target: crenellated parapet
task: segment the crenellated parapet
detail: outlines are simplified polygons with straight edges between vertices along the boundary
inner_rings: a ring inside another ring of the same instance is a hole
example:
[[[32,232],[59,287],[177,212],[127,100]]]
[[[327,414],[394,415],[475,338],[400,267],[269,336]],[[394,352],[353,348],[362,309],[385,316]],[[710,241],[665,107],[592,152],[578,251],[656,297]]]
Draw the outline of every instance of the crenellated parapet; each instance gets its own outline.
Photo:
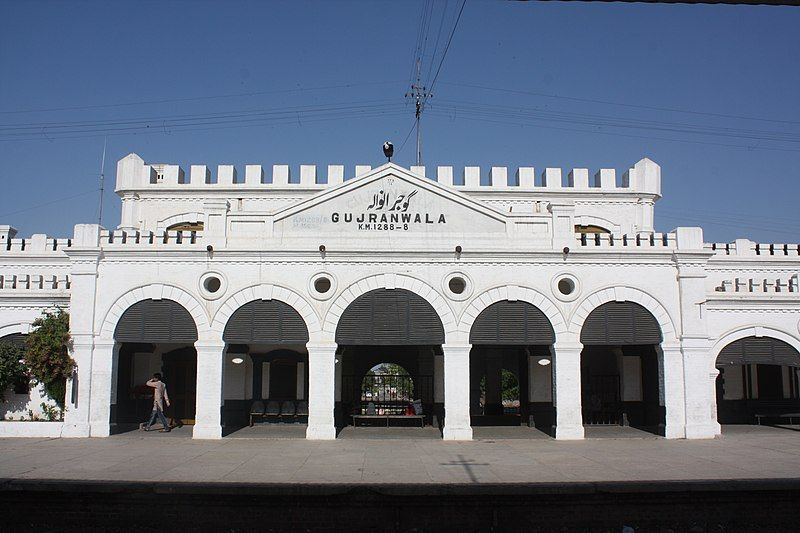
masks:
[[[243,190],[254,188],[261,191],[283,188],[301,189],[308,188],[316,189],[339,185],[348,180],[356,178],[372,170],[371,165],[356,165],[352,171],[341,165],[329,165],[322,171],[315,165],[301,165],[297,168],[279,164],[266,168],[258,164],[245,165],[243,175],[232,165],[219,165],[213,172],[211,167],[204,165],[190,165],[188,173],[180,165],[166,164],[146,164],[137,154],[130,154],[118,162],[116,191],[159,190],[184,187],[193,189],[218,190],[228,188]],[[645,157],[618,177],[615,169],[601,169],[590,175],[589,168],[576,168],[565,172],[560,168],[545,168],[537,173],[536,167],[520,167],[509,171],[509,167],[495,166],[487,168],[467,166],[456,169],[451,166],[438,166],[434,174],[429,175],[425,166],[411,166],[408,170],[417,175],[426,177],[444,185],[467,189],[488,190],[497,189],[534,191],[542,193],[557,191],[575,192],[632,193],[661,197],[661,171],[657,164]]]

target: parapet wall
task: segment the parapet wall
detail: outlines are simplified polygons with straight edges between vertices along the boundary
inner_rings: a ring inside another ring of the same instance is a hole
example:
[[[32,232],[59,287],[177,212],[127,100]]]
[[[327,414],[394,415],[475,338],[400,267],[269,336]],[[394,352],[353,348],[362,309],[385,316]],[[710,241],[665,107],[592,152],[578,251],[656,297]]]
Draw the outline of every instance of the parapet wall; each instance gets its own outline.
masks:
[[[191,165],[187,174],[180,165],[160,164],[146,164],[137,154],[131,154],[119,161],[117,168],[117,192],[188,186],[193,189],[234,187],[239,188],[273,188],[282,187],[295,188],[339,185],[345,181],[362,175],[372,170],[370,165],[356,165],[353,174],[346,173],[343,165],[328,165],[326,173],[318,172],[317,165],[300,165],[297,179],[292,178],[293,169],[286,165],[273,165],[270,174],[260,165],[244,165],[244,176],[239,176],[235,165],[219,165],[214,176],[207,165]],[[503,189],[514,188],[543,192],[564,190],[573,191],[638,193],[661,197],[661,177],[660,166],[645,157],[624,173],[618,183],[615,169],[601,169],[592,176],[587,168],[575,168],[565,174],[560,168],[545,168],[538,176],[535,167],[520,167],[510,173],[507,167],[493,166],[486,171],[477,166],[467,166],[460,170],[461,180],[455,180],[454,166],[437,166],[435,176],[428,176],[425,166],[413,166],[408,170],[418,175],[430,178],[445,185],[473,189]]]

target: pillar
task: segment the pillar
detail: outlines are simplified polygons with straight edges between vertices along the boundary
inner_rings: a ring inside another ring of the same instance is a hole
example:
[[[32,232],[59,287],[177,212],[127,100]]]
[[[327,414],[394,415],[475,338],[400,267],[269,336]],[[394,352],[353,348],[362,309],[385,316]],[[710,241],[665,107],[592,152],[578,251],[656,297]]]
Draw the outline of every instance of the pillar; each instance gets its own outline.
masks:
[[[336,351],[337,345],[333,343],[325,343],[315,344],[307,343],[309,372],[309,388],[308,392],[309,414],[306,438],[313,440],[332,440],[336,438],[336,431],[334,419],[335,396],[336,390]]]
[[[222,439],[222,423],[221,414],[223,395],[223,379],[225,343],[217,341],[199,341],[194,344],[197,352],[196,412],[193,439]]]
[[[89,424],[92,382],[92,354],[94,347],[95,305],[97,287],[98,267],[101,250],[99,244],[100,226],[95,224],[77,224],[74,229],[73,245],[68,252],[71,264],[70,329],[73,342],[71,355],[76,364],[76,369],[73,378],[67,380],[65,404],[66,409],[62,431],[63,437],[87,437],[91,434]]]
[[[95,437],[107,437],[110,433],[110,419],[112,399],[112,390],[118,353],[118,347],[113,339],[99,339],[95,341],[92,356],[92,381],[89,418],[90,436]]]
[[[89,419],[91,400],[92,372],[92,360],[93,344],[91,335],[81,334],[73,334],[72,357],[76,364],[76,368],[72,378],[67,380],[66,389],[64,422],[62,432],[62,437],[90,437]]]
[[[469,400],[469,356],[471,348],[470,344],[446,344],[442,346],[444,357],[444,402],[445,414],[443,436],[445,440],[472,440],[472,429],[470,423]]]
[[[711,344],[707,326],[706,295],[707,276],[706,265],[713,252],[704,249],[702,228],[679,228],[675,230],[677,248],[673,255],[677,273],[681,325],[679,338],[683,367],[685,422],[685,438],[712,438],[720,434],[720,427],[716,418],[716,395],[715,380],[718,372],[714,367],[714,359],[711,353]]]
[[[679,346],[662,346],[660,355],[661,377],[662,381],[660,387],[662,398],[662,404],[665,408],[665,438],[686,438],[685,404],[683,356]]]
[[[721,434],[721,428],[716,417],[716,395],[715,382],[718,372],[709,362],[710,347],[708,342],[703,340],[683,338],[681,342],[681,348],[684,373],[686,425],[685,430],[687,439],[694,439],[713,438]]]
[[[581,398],[581,353],[583,346],[579,343],[558,343],[554,344],[555,354],[552,360],[554,384],[554,390],[553,401],[556,412],[556,439],[563,440],[584,439]]]

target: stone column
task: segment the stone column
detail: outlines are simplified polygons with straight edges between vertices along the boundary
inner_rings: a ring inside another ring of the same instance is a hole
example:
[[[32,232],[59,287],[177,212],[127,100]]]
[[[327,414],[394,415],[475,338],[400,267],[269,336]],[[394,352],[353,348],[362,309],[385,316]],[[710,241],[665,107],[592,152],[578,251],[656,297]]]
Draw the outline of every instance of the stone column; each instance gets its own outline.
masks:
[[[661,384],[662,404],[665,408],[665,438],[686,438],[685,402],[683,356],[679,346],[661,346]]]
[[[581,353],[583,346],[579,343],[557,342],[554,346],[555,354],[552,359],[554,386],[553,402],[556,410],[556,439],[563,440],[584,439],[581,398]]]
[[[223,399],[223,380],[225,343],[218,341],[199,341],[194,344],[197,352],[196,412],[193,439],[222,439],[221,411]]]
[[[313,440],[335,440],[336,434],[334,415],[336,384],[336,353],[337,345],[333,343],[324,343],[316,344],[308,343],[309,387],[308,393],[309,411],[308,425],[306,438]]]
[[[62,432],[62,437],[86,437],[90,436],[89,420],[92,390],[92,360],[93,344],[91,335],[83,334],[72,334],[73,343],[71,355],[76,364],[76,368],[72,378],[67,380],[66,389],[64,422]]]
[[[118,347],[113,339],[97,339],[94,344],[94,349],[92,355],[92,381],[89,420],[91,437],[107,437],[110,433],[110,417],[112,398],[112,386],[118,352]]]
[[[715,380],[717,373],[710,350],[711,344],[708,332],[705,308],[706,294],[706,265],[713,252],[704,249],[702,228],[676,228],[676,248],[673,257],[677,271],[681,326],[680,331],[680,345],[683,358],[683,368],[685,419],[686,438],[711,438],[720,434],[720,426],[716,419],[716,401]]]
[[[710,347],[708,342],[704,340],[683,338],[681,342],[681,351],[683,356],[686,420],[686,439],[694,439],[713,438],[721,434],[721,427],[716,418],[716,395],[715,382],[718,372],[710,362]]]
[[[91,434],[89,422],[92,381],[92,355],[94,344],[95,310],[95,298],[97,289],[98,265],[101,256],[100,241],[100,226],[93,224],[77,224],[74,229],[73,246],[65,251],[70,258],[71,268],[70,328],[73,341],[72,356],[77,366],[73,379],[67,380],[64,422],[61,436],[68,437],[87,437]]]
[[[443,436],[445,440],[472,440],[472,429],[470,423],[469,400],[470,383],[469,376],[469,356],[471,348],[471,344],[446,344],[442,346],[444,357],[444,382],[445,414]]]

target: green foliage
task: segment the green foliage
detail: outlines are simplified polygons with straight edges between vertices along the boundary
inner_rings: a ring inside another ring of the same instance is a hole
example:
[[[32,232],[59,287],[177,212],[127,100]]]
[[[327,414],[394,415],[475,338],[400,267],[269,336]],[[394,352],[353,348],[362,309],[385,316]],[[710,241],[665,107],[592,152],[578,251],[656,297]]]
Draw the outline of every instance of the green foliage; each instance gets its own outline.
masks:
[[[24,358],[25,364],[29,368],[30,374],[36,381],[43,384],[46,392],[63,411],[65,404],[66,379],[69,378],[75,368],[75,362],[70,356],[71,340],[69,330],[69,314],[62,309],[58,309],[54,312],[44,311],[42,316],[33,323],[34,330],[27,337]]]
[[[44,416],[47,421],[52,421],[63,420],[63,411],[61,408],[45,403],[41,403],[40,405],[42,412]]]
[[[512,401],[519,400],[519,386],[518,381],[514,373],[508,370],[504,369],[502,371],[502,401]]]
[[[0,396],[22,376],[26,375],[26,367],[21,361],[23,354],[22,350],[10,342],[2,342],[0,345]]]

